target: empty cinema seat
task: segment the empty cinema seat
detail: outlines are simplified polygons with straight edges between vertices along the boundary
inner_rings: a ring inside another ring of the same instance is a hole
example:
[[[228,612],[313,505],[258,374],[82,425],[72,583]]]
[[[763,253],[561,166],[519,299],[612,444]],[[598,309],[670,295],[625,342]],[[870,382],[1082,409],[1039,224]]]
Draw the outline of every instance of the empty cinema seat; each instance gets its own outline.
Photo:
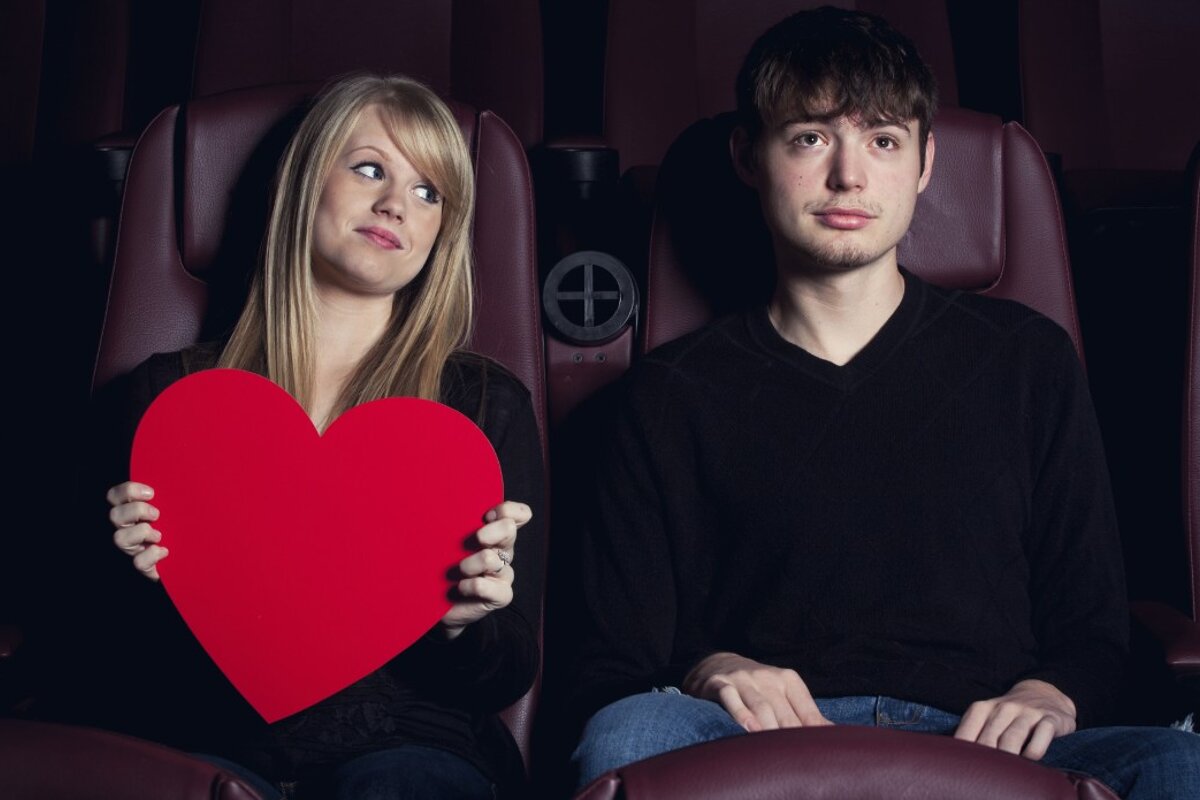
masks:
[[[251,4],[234,0],[202,0],[192,85],[193,98],[251,86],[300,81],[323,81],[351,71],[398,72],[419,79],[443,95],[501,115],[528,148],[541,141],[543,121],[540,11],[537,0],[454,0],[447,2],[356,0],[332,4],[318,0],[271,0]]]

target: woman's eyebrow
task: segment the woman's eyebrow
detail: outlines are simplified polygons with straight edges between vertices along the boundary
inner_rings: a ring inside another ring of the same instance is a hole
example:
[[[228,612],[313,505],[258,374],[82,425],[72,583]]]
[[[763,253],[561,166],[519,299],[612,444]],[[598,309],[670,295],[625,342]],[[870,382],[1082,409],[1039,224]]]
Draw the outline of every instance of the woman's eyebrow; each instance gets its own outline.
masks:
[[[368,144],[363,144],[361,145],[353,146],[346,150],[347,155],[353,154],[361,150],[370,150],[378,154],[382,158],[389,161],[392,159],[385,151],[374,145]]]

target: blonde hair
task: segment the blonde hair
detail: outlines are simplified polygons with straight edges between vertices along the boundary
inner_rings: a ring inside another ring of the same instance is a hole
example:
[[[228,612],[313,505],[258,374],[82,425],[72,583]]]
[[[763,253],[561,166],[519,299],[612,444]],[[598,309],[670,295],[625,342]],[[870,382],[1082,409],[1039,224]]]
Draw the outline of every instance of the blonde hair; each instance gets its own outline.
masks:
[[[270,216],[263,244],[261,264],[251,286],[250,296],[217,365],[261,373],[289,392],[307,411],[311,409],[317,310],[312,273],[312,235],[316,208],[333,162],[366,107],[376,106],[397,147],[443,198],[441,226],[428,260],[416,278],[396,293],[391,318],[384,333],[351,374],[332,409],[328,422],[350,407],[382,397],[400,395],[439,400],[443,369],[450,354],[466,344],[473,316],[473,264],[470,235],[475,193],[472,161],[460,129],[451,111],[427,86],[406,77],[362,75],[345,78],[325,88],[291,139],[279,166]]]

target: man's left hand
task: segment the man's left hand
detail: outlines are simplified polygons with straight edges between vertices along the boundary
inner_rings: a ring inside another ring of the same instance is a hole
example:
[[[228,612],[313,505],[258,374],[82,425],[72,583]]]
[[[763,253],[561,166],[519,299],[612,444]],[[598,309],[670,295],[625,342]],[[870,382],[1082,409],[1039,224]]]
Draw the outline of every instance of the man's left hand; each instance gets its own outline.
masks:
[[[1034,679],[1017,682],[1004,696],[973,703],[963,716],[955,733],[955,738],[975,742],[1036,761],[1043,757],[1053,739],[1074,732],[1076,728],[1076,709],[1072,700],[1051,684]]]

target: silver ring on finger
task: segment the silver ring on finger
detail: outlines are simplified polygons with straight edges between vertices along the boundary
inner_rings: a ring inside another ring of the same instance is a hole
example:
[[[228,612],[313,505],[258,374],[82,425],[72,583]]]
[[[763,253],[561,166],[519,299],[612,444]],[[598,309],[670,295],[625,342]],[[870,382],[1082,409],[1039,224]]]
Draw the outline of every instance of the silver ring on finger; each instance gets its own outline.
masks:
[[[512,561],[512,555],[506,550],[497,548],[495,551],[502,564],[501,571],[505,567],[511,567]]]

